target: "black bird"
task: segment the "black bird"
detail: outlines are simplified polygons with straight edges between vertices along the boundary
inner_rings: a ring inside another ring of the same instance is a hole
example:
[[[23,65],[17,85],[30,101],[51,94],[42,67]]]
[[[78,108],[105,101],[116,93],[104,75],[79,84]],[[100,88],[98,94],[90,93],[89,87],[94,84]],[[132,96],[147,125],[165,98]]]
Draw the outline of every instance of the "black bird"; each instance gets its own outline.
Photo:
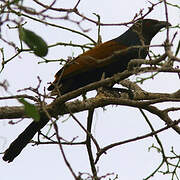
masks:
[[[149,45],[152,39],[159,31],[161,28],[171,25],[164,21],[159,21],[151,19],[144,19],[137,22],[123,34],[116,38],[101,44],[82,54],[77,57],[71,61],[67,65],[62,68],[56,73],[54,82],[48,87],[48,90],[51,91],[57,86],[61,95],[84,86],[90,83],[97,81],[101,79],[103,73],[105,74],[105,78],[110,77],[117,73],[125,70],[130,60],[140,58],[144,59],[147,55],[148,51],[148,48],[133,48],[126,51],[127,48],[134,46]],[[116,51],[121,51],[119,50],[123,50],[123,52],[117,56],[106,62],[107,61],[100,62],[101,60],[110,56]]]
[[[139,58],[143,59],[147,56],[148,48],[131,48],[127,50],[126,49],[133,46],[149,45],[152,39],[159,31],[161,29],[171,25],[165,21],[160,21],[152,19],[143,19],[139,20],[123,34],[116,38],[101,44],[82,54],[77,57],[70,62],[58,71],[55,76],[55,80],[48,88],[49,91],[54,91],[58,88],[61,95],[79,88],[84,86],[90,83],[95,82],[101,79],[103,73],[105,74],[105,78],[110,77],[119,72],[126,70],[128,64],[131,59],[135,59]],[[33,121],[10,145],[8,149],[4,152],[3,160],[9,162],[13,161],[15,157],[19,155],[22,150],[29,142],[38,131],[46,125],[49,120],[47,117],[41,117],[38,122]],[[124,50],[122,53],[116,56],[110,61],[101,61],[101,60],[110,56],[116,51],[120,50]]]

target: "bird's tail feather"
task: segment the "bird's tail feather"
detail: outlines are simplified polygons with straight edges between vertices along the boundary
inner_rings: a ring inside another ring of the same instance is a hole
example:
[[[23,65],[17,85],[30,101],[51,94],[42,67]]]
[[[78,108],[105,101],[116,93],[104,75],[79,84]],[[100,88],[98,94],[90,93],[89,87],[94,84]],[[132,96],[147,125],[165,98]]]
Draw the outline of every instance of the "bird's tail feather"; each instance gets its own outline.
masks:
[[[10,145],[8,149],[5,152],[3,158],[4,161],[11,162],[20,154],[23,149],[30,141],[38,131],[46,125],[48,121],[48,118],[42,118],[44,119],[40,119],[38,122],[34,121],[15,139]]]

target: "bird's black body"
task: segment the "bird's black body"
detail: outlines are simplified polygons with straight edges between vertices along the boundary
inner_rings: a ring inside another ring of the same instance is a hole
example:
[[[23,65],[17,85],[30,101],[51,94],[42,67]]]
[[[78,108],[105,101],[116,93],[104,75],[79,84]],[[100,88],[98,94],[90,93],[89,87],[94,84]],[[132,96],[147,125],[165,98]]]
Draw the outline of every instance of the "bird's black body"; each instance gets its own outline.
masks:
[[[68,67],[64,67],[57,72],[54,83],[49,86],[48,90],[53,90],[55,86],[58,87],[59,91],[62,95],[66,93],[84,86],[90,83],[97,81],[101,79],[103,73],[105,74],[105,78],[110,77],[117,73],[125,70],[130,60],[140,58],[144,59],[148,52],[148,48],[143,48],[143,44],[144,45],[149,45],[152,39],[159,30],[166,25],[166,22],[160,22],[156,20],[147,19],[145,20],[141,20],[136,23],[123,34],[121,36],[99,45],[96,47],[86,52],[74,59]],[[120,51],[123,50],[125,51],[111,59],[111,61],[107,63],[103,62],[101,64],[100,60],[104,59],[112,55],[116,51]],[[135,46],[142,46],[141,48],[131,48],[128,50],[125,50],[130,47],[134,47]],[[95,58],[94,63],[92,58]],[[100,63],[96,63],[96,61]]]
[[[48,88],[49,91],[56,90],[57,87],[61,95],[74,90],[101,79],[103,73],[105,74],[105,78],[110,77],[117,73],[125,70],[130,60],[140,58],[144,59],[147,55],[148,51],[148,48],[144,48],[143,45],[149,45],[153,37],[158,33],[160,29],[169,25],[166,21],[160,21],[149,19],[141,20],[137,22],[123,34],[116,38],[104,43],[99,45],[92,49],[84,53],[73,60],[67,65],[58,71],[55,76],[55,80]],[[17,156],[33,137],[41,128],[45,126],[48,121],[48,117],[41,117],[40,121],[38,122],[33,121],[18,137],[10,146],[6,151],[4,155],[3,160],[10,162]],[[109,57],[112,56],[115,51],[121,51],[122,50],[123,52],[115,56],[109,61],[102,61]],[[140,48],[130,48],[133,46],[143,46]]]

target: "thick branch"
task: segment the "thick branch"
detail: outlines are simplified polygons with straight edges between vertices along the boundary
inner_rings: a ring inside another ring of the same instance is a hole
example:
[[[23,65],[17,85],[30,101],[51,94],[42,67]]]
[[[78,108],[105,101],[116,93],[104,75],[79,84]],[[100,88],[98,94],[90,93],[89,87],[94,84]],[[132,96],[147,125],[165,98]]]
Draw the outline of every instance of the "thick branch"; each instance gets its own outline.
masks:
[[[168,97],[147,101],[138,101],[126,99],[117,98],[101,97],[102,98],[96,97],[98,98],[91,98],[84,101],[81,101],[77,100],[72,102],[68,102],[62,105],[54,107],[54,102],[46,107],[51,116],[55,117],[58,115],[68,114],[70,110],[73,114],[74,113],[91,109],[105,106],[110,105],[122,105],[140,108],[144,109],[156,115],[162,119],[165,123],[170,124],[173,122],[169,117],[166,110],[159,110],[158,108],[149,105],[151,101],[151,103],[156,103],[160,102],[171,101],[174,99],[170,98],[166,98]],[[25,116],[24,108],[22,107],[4,107],[0,109],[0,117],[1,119],[10,118],[10,119],[15,118],[19,118],[26,117],[28,116]],[[174,130],[180,134],[180,127],[176,126],[175,125]],[[1,110],[3,109],[3,114]],[[55,103],[57,105],[58,102]]]
[[[161,111],[154,107],[150,105],[162,102],[167,102],[171,101],[176,102],[180,102],[180,89],[176,92],[171,94],[165,93],[149,93],[142,90],[134,92],[134,99],[130,100],[122,97],[120,98],[101,97],[91,98],[82,102],[77,100],[73,102],[66,102],[88,91],[93,90],[108,84],[114,84],[123,80],[135,73],[137,70],[127,71],[127,70],[121,73],[119,73],[110,78],[105,79],[97,82],[92,83],[84,87],[83,87],[57,98],[51,103],[45,107],[47,111],[51,117],[56,117],[60,115],[66,114],[70,112],[74,113],[86,110],[93,109],[113,104],[116,105],[122,105],[141,108],[145,109],[158,116],[164,121],[168,124],[172,123],[172,121],[169,117],[166,111]],[[7,119],[22,118],[26,117],[23,107],[2,107],[0,110],[0,119]],[[180,133],[180,127],[173,127],[176,132]],[[42,117],[46,115],[44,111],[40,109],[40,114]],[[145,68],[140,68],[139,72],[143,71]]]

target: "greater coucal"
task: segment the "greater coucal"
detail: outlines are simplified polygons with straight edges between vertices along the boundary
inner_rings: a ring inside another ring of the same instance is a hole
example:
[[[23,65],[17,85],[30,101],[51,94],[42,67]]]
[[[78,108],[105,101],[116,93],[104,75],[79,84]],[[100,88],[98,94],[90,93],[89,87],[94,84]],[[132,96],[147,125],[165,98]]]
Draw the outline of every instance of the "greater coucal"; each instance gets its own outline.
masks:
[[[102,75],[104,72],[105,78],[110,77],[117,73],[125,70],[130,60],[139,58],[143,59],[147,56],[148,48],[143,48],[143,44],[144,45],[149,45],[152,39],[159,31],[161,28],[171,25],[165,21],[161,21],[150,19],[143,19],[138,21],[132,26],[123,34],[116,38],[101,44],[91,49],[80,55],[68,63],[55,74],[55,80],[48,88],[49,92],[50,91],[58,89],[59,94],[62,95],[66,93],[74,90],[84,86],[90,83],[101,80]],[[4,152],[3,160],[9,162],[13,161],[15,157],[19,155],[22,150],[29,142],[38,131],[46,125],[49,119],[46,117],[41,117],[38,122],[33,121],[17,138],[16,140],[11,143],[8,149]],[[114,56],[110,61],[100,61],[112,55],[113,55],[114,51],[125,50],[118,55]],[[133,46],[142,46],[138,48],[129,48]]]

